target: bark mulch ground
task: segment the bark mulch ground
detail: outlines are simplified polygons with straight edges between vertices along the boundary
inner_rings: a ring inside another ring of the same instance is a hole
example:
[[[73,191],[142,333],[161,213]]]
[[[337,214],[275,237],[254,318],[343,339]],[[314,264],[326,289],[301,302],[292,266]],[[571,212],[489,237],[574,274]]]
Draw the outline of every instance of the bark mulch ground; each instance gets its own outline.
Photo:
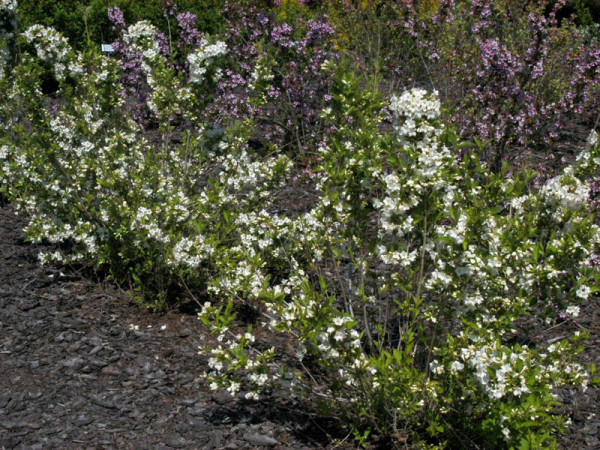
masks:
[[[36,255],[42,247],[24,243],[22,236],[23,222],[9,205],[0,206],[0,448],[196,448],[219,449],[255,448],[346,448],[352,445],[336,424],[313,415],[309,406],[288,399],[275,397],[260,403],[235,402],[226,395],[211,392],[200,375],[206,367],[206,356],[197,354],[198,345],[210,344],[211,339],[189,305],[163,314],[155,314],[131,302],[115,287],[51,266],[39,266]],[[563,411],[573,422],[559,442],[564,449],[600,448],[599,395],[596,389],[586,390],[562,389]],[[566,324],[537,337],[546,341],[569,331],[567,327],[580,326],[590,329],[592,337],[581,361],[598,363],[600,352],[600,306],[597,301],[585,307],[582,320],[577,324]]]
[[[288,400],[274,398],[262,403],[233,402],[227,395],[212,393],[200,375],[206,367],[206,356],[198,354],[198,346],[207,344],[212,340],[190,307],[157,315],[131,302],[113,287],[80,277],[73,273],[63,274],[56,267],[38,265],[36,256],[41,247],[24,243],[22,237],[23,223],[9,206],[0,207],[0,448],[205,448],[209,449],[266,448],[316,448],[328,445],[327,423],[314,420],[305,407]]]

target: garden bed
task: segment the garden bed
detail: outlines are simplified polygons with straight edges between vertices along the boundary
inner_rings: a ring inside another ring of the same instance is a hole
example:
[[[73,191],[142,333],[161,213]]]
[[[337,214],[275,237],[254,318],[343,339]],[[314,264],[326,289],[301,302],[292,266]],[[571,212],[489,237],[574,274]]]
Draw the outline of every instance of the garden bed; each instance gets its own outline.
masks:
[[[196,17],[165,1],[168,36],[148,21],[127,25],[122,9],[111,7],[107,13],[118,36],[113,57],[77,50],[56,30],[38,24],[17,32],[17,2],[0,2],[0,90],[6,100],[0,107],[0,262],[0,368],[0,435],[7,447],[66,446],[232,448],[280,447],[455,448],[555,448],[598,447],[598,382],[594,368],[599,349],[600,231],[597,218],[600,188],[600,146],[595,113],[600,102],[600,48],[590,24],[561,23],[554,8],[474,2],[425,10],[405,1],[390,9],[364,6],[342,17],[315,16],[301,2],[293,6],[229,2],[222,9],[228,25],[222,35],[208,36],[194,28]],[[344,30],[357,28],[370,13],[375,23],[392,18],[398,26],[389,38],[407,53],[393,61],[394,47],[372,55],[343,42]],[[353,56],[413,69],[356,76]],[[386,96],[376,87],[383,80],[399,85]]]
[[[23,243],[21,232],[23,222],[8,205],[0,208],[0,381],[0,447],[5,448],[59,448],[72,447],[105,448],[312,448],[328,446],[328,433],[336,433],[330,421],[317,419],[309,413],[310,409],[291,400],[270,398],[260,402],[236,402],[224,393],[213,393],[200,375],[205,370],[207,358],[197,353],[198,344],[206,345],[215,340],[196,317],[193,304],[186,304],[163,314],[153,314],[147,309],[130,302],[113,286],[81,277],[75,271],[39,265],[36,255],[40,247]]]
[[[117,448],[353,448],[352,441],[344,443],[344,430],[334,421],[310,414],[311,406],[290,399],[270,397],[258,402],[234,401],[228,394],[212,392],[199,375],[207,369],[207,357],[197,353],[198,344],[209,345],[214,339],[196,317],[194,303],[184,304],[166,313],[156,314],[127,300],[122,292],[109,284],[82,276],[71,270],[39,265],[36,256],[41,247],[24,243],[21,230],[24,223],[8,205],[0,208],[0,369],[0,445],[4,448],[57,448],[62,447]],[[561,389],[562,411],[571,419],[566,435],[559,437],[560,448],[599,449],[600,418],[597,412],[600,396],[597,388],[589,388],[586,392],[576,389]],[[580,326],[590,330],[591,336],[581,357],[583,363],[600,363],[600,303],[597,299],[583,308],[581,319],[573,324],[565,323],[532,338],[539,341],[552,341]],[[372,446],[386,449],[392,445],[388,442]]]

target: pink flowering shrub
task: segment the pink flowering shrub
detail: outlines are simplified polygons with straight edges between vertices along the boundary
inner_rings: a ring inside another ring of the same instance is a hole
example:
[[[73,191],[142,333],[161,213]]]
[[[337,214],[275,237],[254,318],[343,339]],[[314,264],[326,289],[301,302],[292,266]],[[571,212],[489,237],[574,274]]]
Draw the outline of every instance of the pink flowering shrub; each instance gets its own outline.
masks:
[[[333,49],[332,37],[334,30],[325,20],[297,20],[293,26],[287,23],[277,23],[272,15],[256,6],[229,2],[225,8],[227,27],[222,42],[237,58],[228,60],[211,80],[211,87],[203,86],[207,99],[203,114],[220,127],[238,120],[251,119],[257,122],[261,140],[293,153],[305,153],[317,142],[323,139],[326,128],[321,116],[321,111],[330,99],[330,79],[320,68],[328,61],[336,61],[339,55]],[[135,108],[134,117],[143,126],[151,125],[153,119],[148,104],[153,89],[146,81],[148,74],[144,64],[144,52],[132,42],[131,33],[148,33],[147,39],[156,53],[167,56],[170,66],[188,80],[194,78],[190,66],[190,55],[207,45],[206,37],[194,27],[195,16],[188,12],[179,13],[174,5],[166,5],[165,15],[175,17],[180,39],[170,43],[165,35],[149,28],[127,28],[121,12],[117,7],[109,9],[109,16],[120,36],[113,44],[121,61],[124,72],[123,82],[130,105]],[[261,88],[257,85],[258,73],[256,68],[259,60],[265,72]]]
[[[334,31],[326,20],[298,19],[293,25],[285,22],[278,24],[269,12],[255,7],[242,7],[234,2],[228,2],[225,11],[227,15],[226,41],[234,54],[239,55],[238,61],[226,70],[218,86],[216,101],[212,110],[218,122],[245,117],[252,117],[258,124],[265,141],[275,144],[287,151],[305,153],[322,137],[326,126],[320,116],[322,110],[330,100],[331,81],[321,68],[328,61],[337,61],[339,57],[333,46],[332,38]],[[261,60],[270,67],[266,89],[266,98],[258,104],[249,100],[255,95],[256,63]]]
[[[431,62],[441,77],[439,86],[455,109],[452,119],[461,135],[468,138],[477,137],[484,141],[491,140],[492,165],[498,170],[502,159],[512,147],[521,150],[535,148],[557,138],[570,115],[582,116],[597,103],[598,86],[600,82],[600,46],[588,44],[584,33],[565,20],[560,26],[555,17],[557,11],[564,2],[540,2],[521,13],[513,3],[482,0],[456,6],[449,2],[431,19],[440,26],[437,37],[429,41]],[[441,36],[448,33],[453,36],[451,43]]]
[[[565,123],[575,117],[582,121],[598,106],[600,77],[600,45],[585,29],[577,28],[570,19],[557,20],[557,13],[566,1],[551,1],[529,2],[524,5],[511,1],[474,0],[470,1],[441,0],[437,2],[420,2],[413,0],[396,0],[383,5],[375,11],[369,27],[363,27],[366,36],[349,36],[350,46],[373,41],[362,53],[368,57],[359,62],[362,70],[373,72],[376,68],[384,73],[389,84],[419,85],[438,90],[448,111],[447,116],[463,138],[489,141],[486,158],[498,171],[503,158],[541,147],[558,137]],[[367,15],[368,10],[361,3],[331,0],[334,9],[349,9],[358,17]],[[393,42],[400,50],[394,52]]]

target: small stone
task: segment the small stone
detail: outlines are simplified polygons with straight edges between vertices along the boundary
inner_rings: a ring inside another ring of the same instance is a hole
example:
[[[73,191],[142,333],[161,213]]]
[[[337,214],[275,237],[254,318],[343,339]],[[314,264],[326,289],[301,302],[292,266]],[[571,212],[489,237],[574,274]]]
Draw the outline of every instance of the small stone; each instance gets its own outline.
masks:
[[[251,444],[255,445],[272,446],[276,446],[278,443],[278,441],[269,436],[256,434],[251,435],[244,435],[244,439]]]
[[[191,330],[187,329],[182,330],[179,334],[180,337],[183,338],[189,337],[192,333]]]
[[[183,438],[171,438],[173,439],[166,440],[165,443],[166,444],[170,447],[177,448],[181,448],[188,447],[190,443],[185,439]]]
[[[588,448],[598,448],[600,445],[600,441],[598,438],[591,436],[593,437],[587,437],[586,439],[586,443],[588,446]]]
[[[212,410],[210,407],[202,406],[191,409],[189,412],[190,415],[196,417],[202,417],[206,416],[210,414]]]
[[[79,427],[87,425],[93,422],[92,418],[81,415],[72,421],[73,425]]]
[[[121,372],[117,366],[115,365],[111,365],[103,368],[101,371],[102,374],[111,375],[116,375],[120,373]]]
[[[39,398],[43,396],[42,392],[37,392],[33,393],[31,392],[27,392],[25,395],[25,399],[30,400],[34,400]]]
[[[185,406],[192,406],[196,404],[199,400],[199,398],[193,398],[191,399],[185,399],[181,401],[181,404]]]
[[[108,362],[103,360],[97,359],[94,359],[90,360],[90,365],[97,368],[103,368],[107,366],[108,364]]]
[[[5,408],[10,400],[11,400],[11,393],[9,392],[5,393],[0,395],[0,408]]]
[[[66,360],[62,362],[62,365],[66,367],[71,368],[76,370],[84,366],[84,360],[78,357],[74,357]]]

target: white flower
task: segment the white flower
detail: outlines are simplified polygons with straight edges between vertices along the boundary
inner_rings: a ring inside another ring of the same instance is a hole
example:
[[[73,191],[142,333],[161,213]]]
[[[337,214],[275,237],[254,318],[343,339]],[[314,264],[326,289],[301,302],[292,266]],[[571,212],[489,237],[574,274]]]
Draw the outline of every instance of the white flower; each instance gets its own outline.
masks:
[[[451,371],[455,372],[460,371],[464,368],[464,364],[458,361],[454,361],[451,365],[450,367]]]
[[[344,331],[337,331],[334,336],[334,340],[338,341],[342,341],[345,339],[345,335],[346,336]]]
[[[569,316],[573,318],[578,317],[580,313],[580,309],[579,306],[570,306],[566,308],[565,313]]]
[[[227,390],[232,396],[236,394],[239,391],[240,387],[240,383],[233,381],[229,386],[227,389]]]
[[[444,366],[437,361],[436,362],[435,360],[430,363],[430,368],[431,372],[437,375],[443,374],[444,372]]]
[[[207,70],[207,66],[211,65],[214,58],[227,53],[227,46],[225,42],[219,41],[214,44],[209,45],[207,40],[203,39],[199,48],[193,53],[188,56],[189,69],[190,73],[190,82],[195,83],[201,83]]]
[[[218,371],[220,371],[222,370],[224,366],[222,362],[219,361],[215,358],[210,358],[208,362],[209,367],[214,369]]]
[[[583,284],[577,289],[576,294],[577,296],[583,299],[587,299],[589,296],[591,292],[591,288],[584,284]]]
[[[17,5],[17,0],[1,0],[0,3],[0,11],[4,11],[10,13],[12,13],[16,11]]]
[[[344,323],[344,321],[342,317],[335,317],[333,320],[334,325],[338,326],[342,326]]]

